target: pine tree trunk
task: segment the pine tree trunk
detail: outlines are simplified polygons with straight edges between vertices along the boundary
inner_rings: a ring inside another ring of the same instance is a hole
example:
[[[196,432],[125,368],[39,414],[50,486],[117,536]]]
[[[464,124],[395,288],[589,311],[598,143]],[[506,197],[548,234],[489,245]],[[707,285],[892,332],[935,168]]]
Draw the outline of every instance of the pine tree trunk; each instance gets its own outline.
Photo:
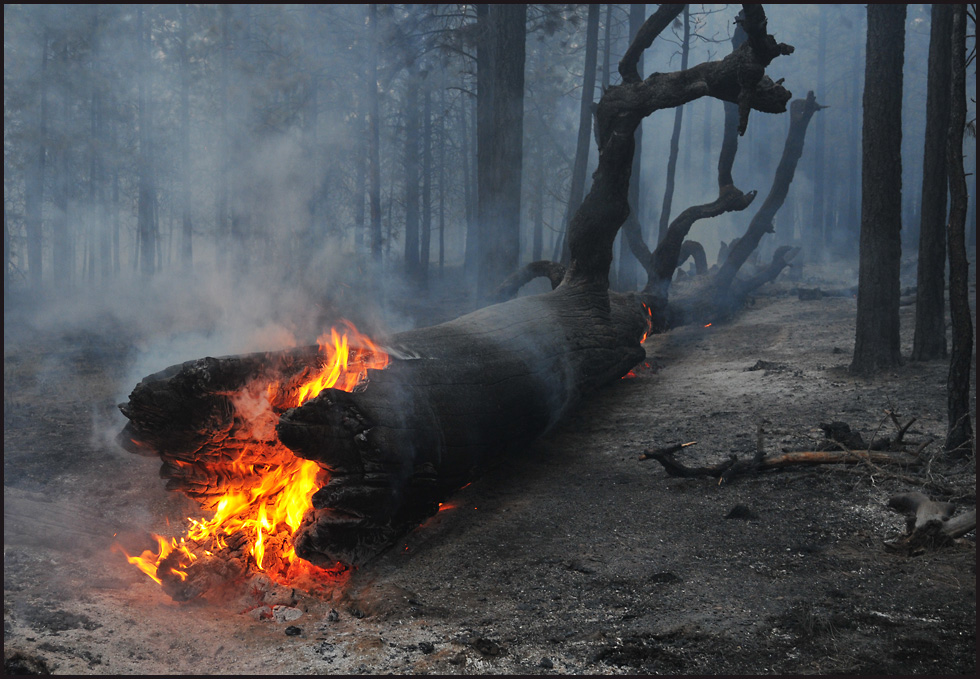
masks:
[[[420,271],[419,256],[419,155],[418,151],[419,137],[419,109],[418,90],[419,84],[415,78],[409,78],[406,82],[404,154],[403,159],[405,195],[405,222],[404,271],[406,278],[414,285],[418,284]]]
[[[479,235],[480,251],[478,278],[478,294],[484,297],[518,267],[520,244],[522,158],[523,154],[523,114],[526,20],[527,6],[522,4],[488,5],[487,12],[489,62],[479,57],[479,87],[483,86],[483,75],[490,75],[490,102],[484,101],[483,117],[478,120],[478,154],[481,164],[478,182]]]
[[[928,69],[926,119],[918,260],[915,323],[912,360],[927,360],[945,358],[947,354],[945,320],[945,289],[947,186],[946,138],[949,130],[951,41],[953,5],[933,4]]]
[[[906,5],[871,5],[867,9],[867,59],[863,102],[864,116],[862,139],[862,205],[859,277],[855,348],[850,370],[857,374],[871,374],[900,364],[899,308],[900,286],[902,193],[901,137],[902,81],[903,72]]]
[[[948,395],[948,432],[945,449],[959,457],[975,456],[975,446],[971,413],[971,397],[975,399],[975,392],[971,387],[974,333],[969,302],[969,287],[970,273],[965,244],[965,223],[968,200],[963,160],[963,140],[966,123],[966,66],[965,41],[967,14],[965,4],[954,5],[952,29],[950,113],[946,152],[950,194],[950,212],[947,229],[950,270],[950,304],[952,328],[952,347],[947,385]]]

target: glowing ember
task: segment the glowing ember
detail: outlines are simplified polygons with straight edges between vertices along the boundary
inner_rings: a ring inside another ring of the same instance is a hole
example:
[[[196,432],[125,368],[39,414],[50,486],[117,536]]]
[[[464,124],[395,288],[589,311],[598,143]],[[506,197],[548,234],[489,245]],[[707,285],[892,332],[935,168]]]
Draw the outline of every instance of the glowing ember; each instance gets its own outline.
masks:
[[[652,310],[644,303],[640,303],[646,313],[648,317],[646,320],[646,324],[647,328],[642,337],[640,341],[641,344],[645,342],[652,330],[652,319],[653,315]]]
[[[219,479],[231,479],[230,489],[205,501],[203,509],[214,512],[211,519],[190,519],[185,537],[168,539],[157,535],[158,551],[147,550],[137,557],[123,552],[129,561],[158,583],[164,578],[187,579],[186,569],[198,559],[229,548],[229,544],[241,545],[241,554],[247,554],[251,565],[284,585],[301,575],[327,572],[297,558],[291,539],[311,505],[311,497],[317,488],[326,484],[326,473],[317,463],[298,458],[275,438],[275,426],[280,414],[289,408],[301,405],[329,387],[349,392],[365,380],[369,369],[379,370],[387,367],[389,356],[368,338],[358,333],[352,324],[344,322],[347,328],[339,333],[335,328],[318,339],[320,361],[317,366],[286,382],[271,380],[253,384],[236,394],[233,401],[237,413],[247,418],[251,442],[235,460],[213,464],[211,468]]]

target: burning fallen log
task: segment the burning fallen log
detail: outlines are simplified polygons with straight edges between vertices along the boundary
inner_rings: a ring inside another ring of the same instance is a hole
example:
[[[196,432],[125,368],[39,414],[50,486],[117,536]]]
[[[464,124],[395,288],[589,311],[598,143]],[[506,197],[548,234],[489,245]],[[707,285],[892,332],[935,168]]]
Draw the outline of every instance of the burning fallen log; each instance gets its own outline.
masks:
[[[329,386],[298,407],[284,408],[306,377],[323,369],[316,347],[237,357],[207,358],[175,366],[144,379],[121,408],[130,421],[118,439],[131,452],[160,454],[169,489],[180,490],[213,510],[230,494],[247,493],[266,482],[268,472],[310,461],[304,476],[310,501],[292,538],[298,556],[322,567],[362,563],[406,530],[436,512],[439,502],[515,450],[524,447],[562,418],[583,396],[621,376],[645,357],[640,342],[648,326],[641,306],[631,297],[584,286],[565,286],[561,291],[483,309],[442,325],[400,333],[388,339],[383,369],[367,368],[352,390]],[[299,470],[285,484],[298,485]]]
[[[395,334],[366,353],[385,353],[384,365],[371,364],[365,354],[362,369],[351,372],[345,385],[310,380],[336,362],[313,348],[188,362],[143,379],[121,410],[131,420],[119,438],[125,448],[143,454],[160,454],[169,485],[199,499],[216,517],[193,524],[188,536],[198,545],[189,552],[226,548],[221,537],[231,524],[250,535],[246,561],[265,570],[265,543],[286,533],[285,572],[297,565],[292,556],[324,566],[359,563],[390,544],[393,538],[435,511],[442,498],[547,431],[592,391],[621,377],[645,357],[642,341],[665,310],[644,305],[638,295],[609,293],[608,277],[614,240],[629,211],[627,198],[636,127],[652,112],[707,96],[738,104],[740,132],[744,132],[750,110],[783,113],[792,94],[764,74],[770,61],[793,50],[766,33],[766,17],[760,6],[747,6],[740,20],[750,39],[726,58],[673,74],[653,73],[643,81],[636,69],[638,56],[680,13],[681,6],[664,5],[645,23],[619,66],[624,82],[607,90],[596,110],[599,163],[592,188],[569,225],[570,264],[554,291],[490,306],[444,324]],[[178,577],[202,559],[184,554],[163,566],[166,578]],[[141,565],[156,578],[167,557],[162,551]],[[182,551],[176,539],[167,549]]]

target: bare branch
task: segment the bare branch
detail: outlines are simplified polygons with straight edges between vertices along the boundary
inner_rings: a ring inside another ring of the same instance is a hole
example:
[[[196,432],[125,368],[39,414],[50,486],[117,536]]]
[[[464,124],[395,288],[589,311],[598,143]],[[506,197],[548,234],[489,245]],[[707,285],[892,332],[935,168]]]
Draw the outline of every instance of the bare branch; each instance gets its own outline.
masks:
[[[624,83],[639,83],[642,79],[637,69],[640,57],[662,31],[669,26],[673,21],[684,9],[685,4],[663,4],[643,24],[621,60],[619,66],[619,72]]]

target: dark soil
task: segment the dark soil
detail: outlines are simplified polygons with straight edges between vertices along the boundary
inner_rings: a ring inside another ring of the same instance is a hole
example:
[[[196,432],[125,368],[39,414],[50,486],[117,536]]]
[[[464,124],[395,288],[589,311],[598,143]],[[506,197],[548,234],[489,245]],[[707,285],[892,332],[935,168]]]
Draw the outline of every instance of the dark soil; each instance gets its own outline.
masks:
[[[118,542],[140,549],[151,546],[148,536],[197,513],[193,502],[163,489],[156,459],[128,455],[111,443],[122,422],[115,405],[134,385],[133,367],[145,338],[128,326],[106,318],[97,332],[39,326],[26,311],[4,311],[4,668],[11,673],[116,674],[500,673],[505,674],[974,674],[976,669],[975,533],[953,546],[911,557],[886,550],[885,543],[903,533],[906,521],[885,506],[890,495],[914,489],[957,504],[961,511],[975,507],[975,455],[957,462],[944,457],[946,363],[909,363],[872,379],[849,376],[856,301],[843,295],[800,298],[788,283],[774,286],[727,325],[682,328],[647,341],[647,360],[636,373],[590,398],[571,418],[523,455],[456,494],[453,509],[439,514],[325,595],[291,592],[289,604],[303,615],[257,614],[259,589],[177,605],[111,547]],[[825,465],[743,477],[722,485],[712,479],[671,479],[657,462],[637,460],[644,449],[696,440],[677,459],[701,465],[754,454],[760,427],[766,450],[811,449],[824,437],[819,424],[843,420],[867,439],[896,433],[887,410],[916,421],[905,436],[912,444],[932,438],[919,468]],[[910,352],[913,306],[902,307],[903,351]]]

